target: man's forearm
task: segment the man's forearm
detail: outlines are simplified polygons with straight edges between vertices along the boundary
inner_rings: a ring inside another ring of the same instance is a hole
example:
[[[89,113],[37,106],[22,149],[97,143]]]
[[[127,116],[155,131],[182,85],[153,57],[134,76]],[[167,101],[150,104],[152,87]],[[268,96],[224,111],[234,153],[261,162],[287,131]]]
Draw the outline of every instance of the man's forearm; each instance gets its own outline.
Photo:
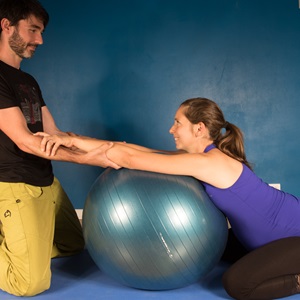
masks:
[[[26,142],[20,143],[19,143],[18,147],[23,151],[49,160],[53,160],[70,162],[77,163],[84,163],[85,159],[84,158],[84,153],[83,153],[79,151],[73,150],[63,147],[59,147],[59,148],[55,156],[51,156],[51,158],[44,150],[43,152],[40,145],[41,143],[42,137],[38,136],[36,136],[30,135],[26,140],[25,138]]]

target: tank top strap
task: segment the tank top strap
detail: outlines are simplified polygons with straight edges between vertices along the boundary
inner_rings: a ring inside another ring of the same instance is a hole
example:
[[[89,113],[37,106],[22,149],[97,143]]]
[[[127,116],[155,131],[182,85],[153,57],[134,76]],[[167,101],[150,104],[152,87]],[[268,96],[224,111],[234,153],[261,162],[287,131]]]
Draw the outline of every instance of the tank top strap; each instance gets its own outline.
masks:
[[[216,148],[216,145],[215,144],[211,144],[209,145],[205,148],[204,153],[206,153],[215,148]]]

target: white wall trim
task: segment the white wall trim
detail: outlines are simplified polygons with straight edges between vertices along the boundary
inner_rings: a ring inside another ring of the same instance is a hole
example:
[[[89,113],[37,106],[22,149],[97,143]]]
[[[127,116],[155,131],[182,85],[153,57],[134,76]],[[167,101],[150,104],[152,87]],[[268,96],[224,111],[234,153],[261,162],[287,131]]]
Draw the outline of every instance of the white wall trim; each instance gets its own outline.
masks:
[[[75,209],[76,212],[79,219],[82,220],[83,209]]]

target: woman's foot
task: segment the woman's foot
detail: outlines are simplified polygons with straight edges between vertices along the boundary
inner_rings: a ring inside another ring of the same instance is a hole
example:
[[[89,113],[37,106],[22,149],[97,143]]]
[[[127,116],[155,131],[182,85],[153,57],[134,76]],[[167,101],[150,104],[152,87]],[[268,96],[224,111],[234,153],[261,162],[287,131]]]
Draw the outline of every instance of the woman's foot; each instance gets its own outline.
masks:
[[[300,275],[296,275],[295,277],[297,282],[297,287],[296,288],[299,294],[300,292]]]

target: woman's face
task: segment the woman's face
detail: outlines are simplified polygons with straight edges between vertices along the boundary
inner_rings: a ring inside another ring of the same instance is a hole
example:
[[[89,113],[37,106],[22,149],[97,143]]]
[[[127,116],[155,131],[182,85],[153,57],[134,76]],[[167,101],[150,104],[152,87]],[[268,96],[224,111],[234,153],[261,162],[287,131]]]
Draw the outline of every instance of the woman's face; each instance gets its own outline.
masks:
[[[186,117],[183,112],[184,108],[180,107],[175,114],[174,123],[170,129],[169,131],[173,136],[175,141],[176,147],[179,150],[184,150],[190,153],[193,153],[196,148],[196,144],[197,140],[196,135],[198,124],[192,124]]]

